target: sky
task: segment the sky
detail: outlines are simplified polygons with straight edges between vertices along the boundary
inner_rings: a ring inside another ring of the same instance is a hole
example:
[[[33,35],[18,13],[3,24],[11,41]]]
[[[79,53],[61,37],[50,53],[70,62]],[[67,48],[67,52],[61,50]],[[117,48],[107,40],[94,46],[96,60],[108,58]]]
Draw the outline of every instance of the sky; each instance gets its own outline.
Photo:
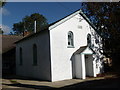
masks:
[[[34,13],[39,13],[46,17],[48,21],[48,23],[51,23],[56,21],[64,17],[81,8],[81,2],[7,2],[3,8],[1,13],[0,14],[2,13],[2,22],[0,22],[0,26],[2,23],[2,27],[4,30],[4,34],[9,34],[7,33],[12,32],[13,24],[22,21],[22,17],[23,19],[26,15],[30,15]]]

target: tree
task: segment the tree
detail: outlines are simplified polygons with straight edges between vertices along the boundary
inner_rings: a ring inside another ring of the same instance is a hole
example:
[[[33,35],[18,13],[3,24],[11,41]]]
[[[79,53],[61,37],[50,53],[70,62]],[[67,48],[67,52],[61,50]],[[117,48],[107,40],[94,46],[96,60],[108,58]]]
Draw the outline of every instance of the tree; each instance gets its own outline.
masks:
[[[22,31],[26,31],[33,32],[34,30],[34,22],[36,19],[36,30],[39,31],[46,28],[48,26],[47,19],[42,15],[38,13],[35,13],[29,16],[25,16],[22,20],[23,21],[13,24],[13,30],[15,33],[16,34],[21,34],[24,32]]]
[[[119,18],[120,14],[120,3],[118,2],[100,2],[102,3],[95,2],[90,3],[89,1],[89,3],[85,2],[87,3],[82,3],[83,7],[82,10],[83,8],[84,13],[86,13],[86,14],[95,25],[96,26],[98,31],[101,35],[103,37],[104,53],[106,55],[112,58],[113,60],[113,65],[115,66],[119,66],[120,60],[117,59],[120,58],[120,41],[119,43],[120,39],[120,16]]]
[[[0,9],[5,5],[6,1],[7,0],[1,0],[0,3]],[[4,32],[2,29],[1,25],[0,27],[0,34],[3,34]]]
[[[7,0],[1,0],[0,3],[0,8],[4,6],[6,2],[5,1]]]
[[[0,34],[3,34],[4,33],[1,29],[0,32]]]
[[[3,34],[4,33],[1,27],[0,28],[0,34]]]

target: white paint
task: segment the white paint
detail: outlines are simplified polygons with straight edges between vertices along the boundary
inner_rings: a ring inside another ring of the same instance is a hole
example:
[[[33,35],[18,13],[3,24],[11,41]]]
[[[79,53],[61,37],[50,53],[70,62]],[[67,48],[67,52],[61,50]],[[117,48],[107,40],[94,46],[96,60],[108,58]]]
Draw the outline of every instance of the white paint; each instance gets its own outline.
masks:
[[[36,26],[37,28],[36,23],[36,19],[34,22],[34,33],[36,33]]]
[[[86,71],[85,68],[86,70],[85,65],[85,58],[84,54],[81,54],[82,67],[82,79],[85,79],[86,77]]]
[[[81,55],[80,54],[76,54],[75,57],[75,77],[78,78],[82,78],[82,66]]]
[[[94,67],[93,62],[93,57],[92,56],[93,52],[87,47],[81,54],[79,53],[75,55],[75,77],[78,78],[85,79],[87,75],[90,76],[94,76],[93,73],[94,75],[93,67],[94,69],[93,65]],[[89,56],[86,60],[85,56]]]
[[[78,14],[74,16],[68,20],[64,22],[63,23],[56,26],[50,30],[50,38],[51,54],[51,58],[52,62],[51,60],[52,77],[52,81],[55,81],[67,79],[71,79],[72,77],[72,68],[71,68],[72,66],[70,61],[72,61],[69,59],[73,57],[73,53],[77,50],[82,46],[86,46],[87,44],[87,34],[90,33],[91,35],[91,29],[92,30],[94,35],[94,33],[96,34],[93,28],[92,29],[92,26],[90,31],[89,24],[84,20],[83,19],[80,23],[78,19],[75,18],[82,17]],[[67,33],[70,31],[72,31],[74,35],[74,48],[67,48]],[[83,25],[81,26],[84,28],[80,29],[76,26],[81,25]],[[98,47],[99,46],[92,41],[93,44],[95,44],[94,46]],[[86,49],[87,54],[88,53],[92,53],[90,51]],[[84,59],[82,55],[83,62],[82,66],[84,63],[85,62]],[[85,72],[84,69],[85,71],[84,65],[83,67],[83,72]],[[94,40],[94,36],[92,36],[93,41]],[[85,77],[85,75],[83,75],[83,80]],[[99,71],[98,73],[100,73]]]
[[[96,77],[96,64],[94,59],[93,62],[93,76]]]
[[[83,20],[82,23],[81,21],[80,23],[78,19],[75,18],[80,15],[76,15],[75,17],[74,15],[74,18],[72,18],[61,24],[51,30],[50,31],[50,35],[51,57],[52,75],[52,81],[68,79],[71,79],[72,77],[72,71],[71,66],[72,66],[70,62],[70,58],[71,58],[73,53],[79,48],[81,47],[79,46],[83,46],[87,45],[87,42],[86,37],[88,32],[91,32],[85,28],[87,27],[85,26],[83,26],[83,29],[82,30],[76,27],[79,25],[83,25],[87,24],[88,23]],[[67,46],[68,40],[66,39],[68,39],[67,35],[69,31],[72,31],[74,35],[74,48],[67,48],[68,44]]]
[[[30,77],[35,78],[42,80],[47,80],[51,81],[51,66],[50,55],[49,40],[49,33],[48,31],[44,31],[42,32],[38,35],[35,35],[35,36],[23,41],[19,42],[16,46],[16,74],[18,75]],[[37,66],[33,66],[33,44],[36,44],[38,49],[37,51],[39,52],[37,54],[38,58],[38,64]],[[21,47],[23,51],[23,64],[21,67],[19,64],[19,48]]]
[[[81,15],[77,12],[71,15],[59,22],[49,27],[49,30],[47,31],[42,32],[36,36],[34,36],[17,44],[16,52],[17,58],[16,56],[17,63],[16,61],[17,70],[17,74],[21,75],[26,76],[47,80],[56,81],[68,79],[72,79],[74,77],[85,79],[86,77],[85,57],[86,54],[93,54],[93,52],[88,48],[87,48],[81,53],[79,53],[75,54],[75,53],[80,47],[88,45],[87,44],[87,35],[88,33],[91,34],[92,42],[93,46],[94,44],[93,50],[97,53],[92,56],[94,57],[93,62],[91,61],[90,63],[93,63],[93,76],[96,76],[96,74],[100,73],[100,69],[101,67],[96,68],[96,64],[101,64],[100,57],[102,56],[99,51],[98,49],[102,47],[100,42],[101,38],[100,40],[101,37],[97,38],[94,38],[99,36],[95,31]],[[35,42],[36,43],[38,47],[38,58],[39,62],[38,66],[32,66],[32,46]],[[69,48],[68,45],[68,32],[71,31],[72,31],[74,35],[74,47]],[[23,66],[19,66],[19,57],[18,53],[19,51],[19,47],[22,47],[23,49]],[[96,45],[96,39],[100,41]],[[78,26],[82,26],[82,29],[78,28]],[[78,18],[82,19],[82,21],[81,22]]]
[[[82,10],[78,10],[78,11],[63,19],[53,25],[52,24],[49,28],[49,30],[51,30],[64,22],[70,19],[71,18],[73,18],[73,17],[73,16],[78,15],[81,11]],[[77,17],[74,17],[75,18],[78,19]]]
[[[91,51],[88,47],[80,54],[93,54],[92,49]]]

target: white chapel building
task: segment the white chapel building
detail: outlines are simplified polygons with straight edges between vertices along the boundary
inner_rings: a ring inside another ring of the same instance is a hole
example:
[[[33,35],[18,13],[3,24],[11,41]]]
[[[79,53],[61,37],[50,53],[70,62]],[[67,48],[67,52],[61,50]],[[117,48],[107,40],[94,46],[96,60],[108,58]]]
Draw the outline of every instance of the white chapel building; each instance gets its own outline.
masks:
[[[90,76],[95,77],[98,76],[96,75],[103,72],[103,58],[102,51],[103,53],[102,46],[102,40],[101,36],[97,33],[96,27],[92,24],[86,16],[81,10],[77,10],[77,11],[54,23],[50,24],[48,28],[46,29],[30,35],[16,42],[16,74],[19,75],[38,79],[43,80],[56,81],[74,78],[85,79]]]

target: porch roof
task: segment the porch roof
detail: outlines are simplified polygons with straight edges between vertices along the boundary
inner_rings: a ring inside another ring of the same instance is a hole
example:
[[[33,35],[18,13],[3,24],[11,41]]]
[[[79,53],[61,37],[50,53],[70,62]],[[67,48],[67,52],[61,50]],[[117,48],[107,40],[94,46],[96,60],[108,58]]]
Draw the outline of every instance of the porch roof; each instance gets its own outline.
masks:
[[[75,53],[76,54],[93,54],[95,52],[87,46],[83,46],[79,48]]]

